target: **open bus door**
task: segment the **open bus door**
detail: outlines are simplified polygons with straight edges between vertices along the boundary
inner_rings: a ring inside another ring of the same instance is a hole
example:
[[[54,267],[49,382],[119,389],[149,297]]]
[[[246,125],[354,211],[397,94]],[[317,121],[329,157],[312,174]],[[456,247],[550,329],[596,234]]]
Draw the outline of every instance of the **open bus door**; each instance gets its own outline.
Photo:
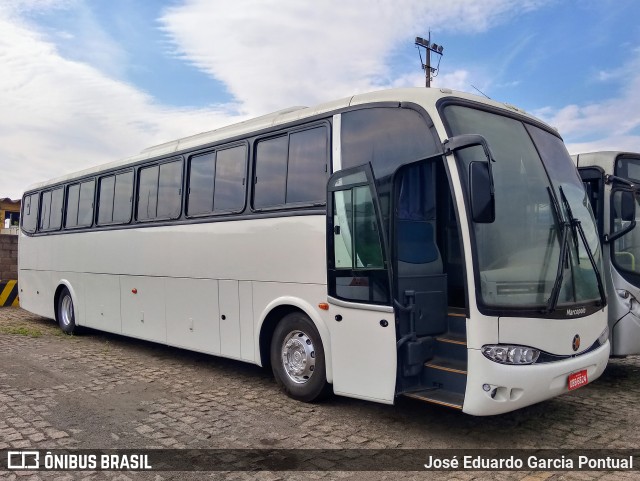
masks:
[[[334,317],[330,325],[334,391],[339,394],[393,404],[395,392],[397,363],[395,321],[391,298],[389,250],[383,233],[380,207],[370,164],[361,166],[340,171],[333,175],[328,182],[327,203],[327,251],[329,300],[332,305],[331,311]]]

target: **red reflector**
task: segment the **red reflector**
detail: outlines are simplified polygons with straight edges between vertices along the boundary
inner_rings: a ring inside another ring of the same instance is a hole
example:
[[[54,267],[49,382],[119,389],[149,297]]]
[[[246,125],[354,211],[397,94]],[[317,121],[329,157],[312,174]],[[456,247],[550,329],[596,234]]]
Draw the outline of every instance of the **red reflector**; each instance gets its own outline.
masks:
[[[136,293],[138,292],[136,288],[133,288],[131,292],[134,294],[138,294]]]

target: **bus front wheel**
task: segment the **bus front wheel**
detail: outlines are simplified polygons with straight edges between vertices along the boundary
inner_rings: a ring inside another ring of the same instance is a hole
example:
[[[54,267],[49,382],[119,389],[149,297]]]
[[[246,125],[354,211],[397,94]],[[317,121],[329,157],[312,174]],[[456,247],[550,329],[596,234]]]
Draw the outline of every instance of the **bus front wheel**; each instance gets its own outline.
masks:
[[[58,298],[57,312],[59,325],[62,331],[68,334],[72,334],[77,328],[75,322],[75,314],[73,301],[70,292],[65,286],[61,292]]]
[[[324,351],[320,336],[314,324],[304,313],[295,312],[287,315],[280,321],[274,332],[271,345],[271,364],[276,381],[290,397],[305,402],[311,402],[326,398],[330,392],[330,386],[326,380],[325,360]]]

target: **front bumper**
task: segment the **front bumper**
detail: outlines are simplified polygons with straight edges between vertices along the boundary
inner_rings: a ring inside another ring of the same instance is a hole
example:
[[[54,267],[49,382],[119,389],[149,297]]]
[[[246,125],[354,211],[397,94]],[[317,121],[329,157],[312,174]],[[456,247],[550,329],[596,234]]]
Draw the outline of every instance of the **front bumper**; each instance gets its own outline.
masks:
[[[611,349],[608,341],[599,348],[585,354],[561,361],[528,365],[507,365],[490,361],[477,349],[468,349],[468,373],[463,412],[474,415],[493,415],[512,411],[568,392],[568,375],[586,368],[589,383],[598,378],[606,367]],[[488,392],[482,388],[487,384],[492,388]],[[495,395],[491,395],[495,388]]]

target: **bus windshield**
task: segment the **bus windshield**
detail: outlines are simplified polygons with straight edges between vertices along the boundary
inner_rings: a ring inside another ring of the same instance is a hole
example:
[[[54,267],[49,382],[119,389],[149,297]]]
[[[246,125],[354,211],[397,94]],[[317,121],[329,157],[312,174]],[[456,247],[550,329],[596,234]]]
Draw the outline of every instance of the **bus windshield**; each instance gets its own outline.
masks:
[[[599,272],[602,272],[598,234],[592,211],[581,181],[561,139],[551,133],[517,119],[459,105],[445,107],[444,114],[452,135],[472,133],[485,136],[496,162],[492,164],[495,198],[495,223],[474,223],[472,240],[479,270],[480,303],[491,308],[522,308],[543,310],[601,301]],[[482,148],[461,149],[457,154],[463,172],[467,172],[472,161],[486,161]],[[463,175],[465,185],[469,180]],[[560,264],[561,252],[564,258]]]

